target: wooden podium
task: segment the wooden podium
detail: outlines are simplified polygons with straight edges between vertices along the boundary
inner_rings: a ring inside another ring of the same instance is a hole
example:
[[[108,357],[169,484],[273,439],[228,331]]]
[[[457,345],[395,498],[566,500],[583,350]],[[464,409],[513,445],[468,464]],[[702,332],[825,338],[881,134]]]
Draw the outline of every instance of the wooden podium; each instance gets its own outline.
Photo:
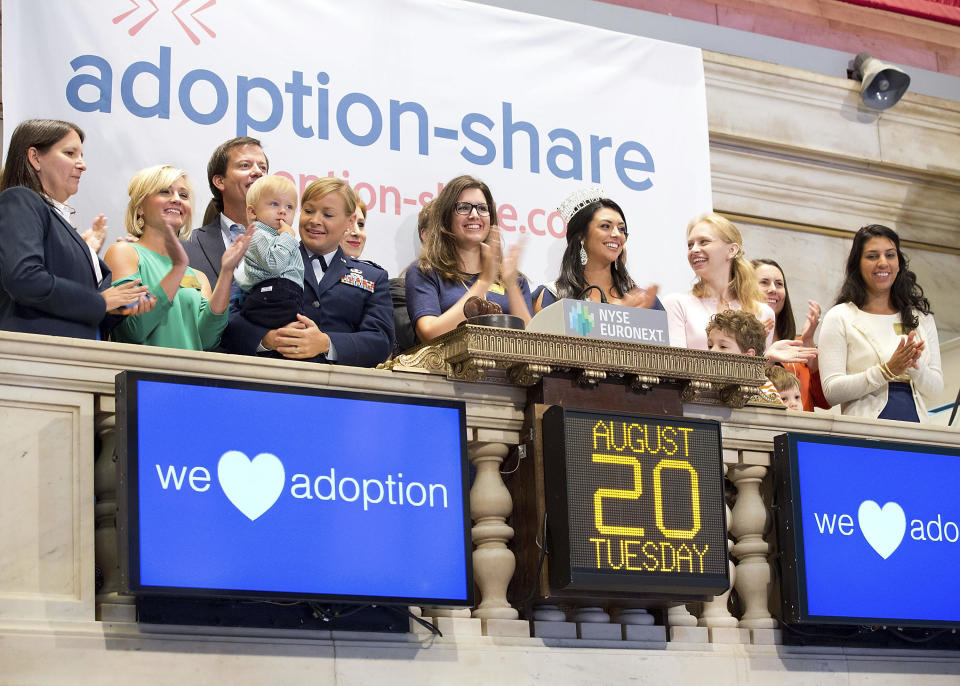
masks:
[[[568,592],[551,587],[542,553],[547,495],[545,488],[542,417],[553,406],[613,413],[625,413],[682,418],[684,402],[738,407],[751,406],[782,407],[778,401],[764,396],[759,390],[764,381],[765,358],[749,356],[479,326],[465,323],[454,330],[383,365],[394,370],[442,374],[451,379],[520,385],[528,388],[522,444],[503,466],[504,480],[513,499],[512,526],[516,532],[510,546],[516,555],[517,568],[507,596],[512,606],[523,609],[539,603],[594,606],[615,603],[621,607],[662,607],[678,601],[674,599],[631,593],[586,593],[581,590]],[[723,561],[726,557],[725,528]]]

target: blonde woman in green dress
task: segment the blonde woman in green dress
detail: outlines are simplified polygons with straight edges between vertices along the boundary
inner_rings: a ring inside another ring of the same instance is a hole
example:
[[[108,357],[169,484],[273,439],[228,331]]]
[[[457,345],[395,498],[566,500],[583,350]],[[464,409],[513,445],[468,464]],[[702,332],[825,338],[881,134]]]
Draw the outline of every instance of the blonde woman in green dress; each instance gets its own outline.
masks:
[[[116,341],[194,350],[208,350],[216,348],[227,322],[232,276],[248,245],[252,230],[240,236],[224,251],[221,263],[220,277],[212,290],[205,275],[188,267],[188,256],[179,240],[190,235],[192,189],[184,171],[168,165],[159,165],[139,171],[131,181],[128,189],[129,201],[125,217],[127,232],[139,240],[135,242],[117,242],[107,252],[104,259],[114,274],[115,284],[137,279],[150,288],[150,297],[157,300],[155,307],[145,315],[127,319],[113,332]]]

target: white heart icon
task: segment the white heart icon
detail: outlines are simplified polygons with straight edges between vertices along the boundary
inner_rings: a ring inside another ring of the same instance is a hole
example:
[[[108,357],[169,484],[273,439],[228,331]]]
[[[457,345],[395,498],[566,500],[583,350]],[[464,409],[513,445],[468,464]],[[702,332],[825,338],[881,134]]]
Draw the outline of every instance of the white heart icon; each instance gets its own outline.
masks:
[[[864,537],[870,546],[884,559],[889,558],[901,543],[906,529],[906,518],[903,509],[895,502],[888,502],[881,508],[875,501],[867,500],[861,503],[858,510],[858,522]]]
[[[231,450],[223,454],[218,463],[218,478],[222,489],[230,501],[246,516],[251,520],[255,520],[273,506],[283,490],[285,475],[283,465],[277,457],[268,453],[260,453],[251,461],[246,454],[240,451]]]

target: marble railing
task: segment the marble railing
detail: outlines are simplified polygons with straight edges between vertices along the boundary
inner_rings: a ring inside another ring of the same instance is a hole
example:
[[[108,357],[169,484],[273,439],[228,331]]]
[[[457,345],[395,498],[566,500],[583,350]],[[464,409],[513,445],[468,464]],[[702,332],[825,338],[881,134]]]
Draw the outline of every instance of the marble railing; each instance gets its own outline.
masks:
[[[471,610],[420,609],[446,634],[585,639],[662,644],[669,636],[644,609],[539,606],[532,617],[523,617],[506,599],[515,566],[510,519],[513,503],[500,468],[511,450],[520,443],[528,390],[500,379],[478,382],[448,380],[441,372],[360,369],[0,332],[0,420],[4,477],[0,484],[0,619],[4,623],[134,621],[130,599],[117,594],[114,378],[122,370],[159,371],[218,378],[462,400],[467,407],[468,455],[477,472],[470,495],[474,567],[480,602]],[[770,561],[776,546],[771,530],[771,460],[774,436],[785,431],[895,439],[920,443],[957,445],[960,437],[956,429],[851,419],[828,413],[792,413],[770,408],[687,403],[682,406],[685,416],[720,420],[722,427],[723,459],[732,494],[728,521],[732,590],[702,604],[672,607],[666,614],[670,640],[687,643],[778,643],[779,598]]]

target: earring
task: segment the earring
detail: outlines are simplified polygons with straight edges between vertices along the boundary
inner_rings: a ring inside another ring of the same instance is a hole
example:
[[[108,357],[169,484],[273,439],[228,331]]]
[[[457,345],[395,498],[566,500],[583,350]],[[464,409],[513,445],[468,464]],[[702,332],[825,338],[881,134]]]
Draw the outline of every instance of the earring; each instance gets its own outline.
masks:
[[[584,244],[581,240],[581,246],[579,252],[579,258],[581,265],[585,266],[588,261],[588,256]]]
[[[136,225],[138,229],[142,229],[144,225],[143,217],[142,216],[138,216],[137,218]]]

